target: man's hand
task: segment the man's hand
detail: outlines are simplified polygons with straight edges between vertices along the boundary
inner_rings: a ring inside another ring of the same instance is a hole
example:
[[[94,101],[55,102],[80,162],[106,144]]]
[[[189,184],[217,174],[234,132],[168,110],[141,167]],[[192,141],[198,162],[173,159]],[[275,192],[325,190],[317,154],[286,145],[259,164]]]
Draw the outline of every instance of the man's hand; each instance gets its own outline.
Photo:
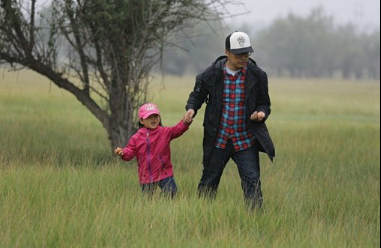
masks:
[[[185,114],[184,119],[185,122],[189,124],[190,123],[192,122],[194,114],[195,114],[195,111],[193,109],[189,109]]]
[[[252,115],[250,116],[250,120],[257,121],[262,121],[265,117],[265,113],[261,111],[257,112],[259,111],[254,111]]]
[[[121,156],[123,156],[123,149],[119,147],[117,147],[114,151],[115,154]]]

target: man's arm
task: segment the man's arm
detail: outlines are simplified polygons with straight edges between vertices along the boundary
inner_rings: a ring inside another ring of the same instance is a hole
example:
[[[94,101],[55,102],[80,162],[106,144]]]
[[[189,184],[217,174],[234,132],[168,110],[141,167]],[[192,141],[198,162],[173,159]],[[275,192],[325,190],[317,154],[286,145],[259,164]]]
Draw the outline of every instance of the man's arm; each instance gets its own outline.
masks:
[[[186,105],[185,108],[187,112],[185,117],[188,122],[192,121],[188,118],[193,118],[197,113],[197,111],[205,101],[208,95],[208,91],[206,90],[204,81],[203,80],[201,75],[197,75],[195,85],[193,90],[190,94]]]
[[[267,119],[271,112],[271,103],[270,98],[268,92],[268,78],[266,73],[262,71],[259,76],[259,93],[257,97],[257,107],[255,111],[251,114],[250,119],[254,121],[264,121]]]

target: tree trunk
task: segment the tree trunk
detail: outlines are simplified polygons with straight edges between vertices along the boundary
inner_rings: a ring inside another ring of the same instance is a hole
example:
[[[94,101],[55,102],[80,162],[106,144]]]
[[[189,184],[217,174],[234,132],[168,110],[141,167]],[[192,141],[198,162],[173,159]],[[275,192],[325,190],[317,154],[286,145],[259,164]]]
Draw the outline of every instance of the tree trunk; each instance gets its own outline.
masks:
[[[108,120],[108,128],[106,128],[112,151],[117,147],[123,147],[127,144],[130,137],[136,130],[138,124],[134,115],[136,111],[134,111],[133,102],[136,101],[131,95],[127,94],[126,87],[122,80],[129,80],[126,78],[113,77],[115,78],[112,81],[112,86],[109,93],[109,104],[110,114]]]
[[[123,147],[127,144],[129,139],[134,132],[135,128],[131,126],[127,127],[124,126],[123,123],[119,123],[111,118],[109,120],[109,127],[107,130],[108,136],[110,143],[110,147],[113,152],[116,147]]]

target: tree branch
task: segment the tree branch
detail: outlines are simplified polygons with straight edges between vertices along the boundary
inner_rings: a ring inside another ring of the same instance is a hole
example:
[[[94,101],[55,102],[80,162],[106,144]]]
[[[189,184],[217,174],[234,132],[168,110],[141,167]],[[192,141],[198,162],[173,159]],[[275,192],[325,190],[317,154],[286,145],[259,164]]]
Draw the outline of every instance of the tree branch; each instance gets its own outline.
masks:
[[[34,40],[35,38],[35,31],[34,33],[35,27],[35,8],[36,0],[32,0],[31,3],[30,23],[29,28],[30,26],[29,33],[29,44],[30,48],[28,49],[32,50],[34,46],[35,42]]]

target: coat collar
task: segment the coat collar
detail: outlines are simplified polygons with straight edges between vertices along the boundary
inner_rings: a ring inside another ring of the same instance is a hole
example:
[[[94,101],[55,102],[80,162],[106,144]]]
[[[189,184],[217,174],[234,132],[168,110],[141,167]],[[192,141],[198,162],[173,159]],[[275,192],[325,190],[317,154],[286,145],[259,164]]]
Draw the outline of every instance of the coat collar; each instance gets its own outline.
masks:
[[[246,71],[245,90],[246,92],[250,92],[250,91],[257,81],[254,74],[257,68],[257,64],[256,63],[253,59],[249,58],[249,60]],[[214,68],[217,69],[217,84],[219,84],[218,82],[222,80],[223,81],[223,72],[224,68],[227,58],[227,56],[220,56],[215,60],[214,64]],[[222,86],[218,87],[221,89]],[[223,82],[222,81],[222,84],[223,86]]]
[[[220,56],[215,60],[213,64],[216,69],[224,70],[222,69],[224,68],[227,58],[227,56]],[[257,67],[257,63],[251,58],[249,58],[249,61],[247,67],[248,71],[250,69],[255,69],[253,68]]]
[[[161,126],[159,126],[155,129],[150,129],[143,127],[138,130],[138,133],[141,135],[147,135],[147,133],[152,134],[150,135],[155,134],[163,127]]]

